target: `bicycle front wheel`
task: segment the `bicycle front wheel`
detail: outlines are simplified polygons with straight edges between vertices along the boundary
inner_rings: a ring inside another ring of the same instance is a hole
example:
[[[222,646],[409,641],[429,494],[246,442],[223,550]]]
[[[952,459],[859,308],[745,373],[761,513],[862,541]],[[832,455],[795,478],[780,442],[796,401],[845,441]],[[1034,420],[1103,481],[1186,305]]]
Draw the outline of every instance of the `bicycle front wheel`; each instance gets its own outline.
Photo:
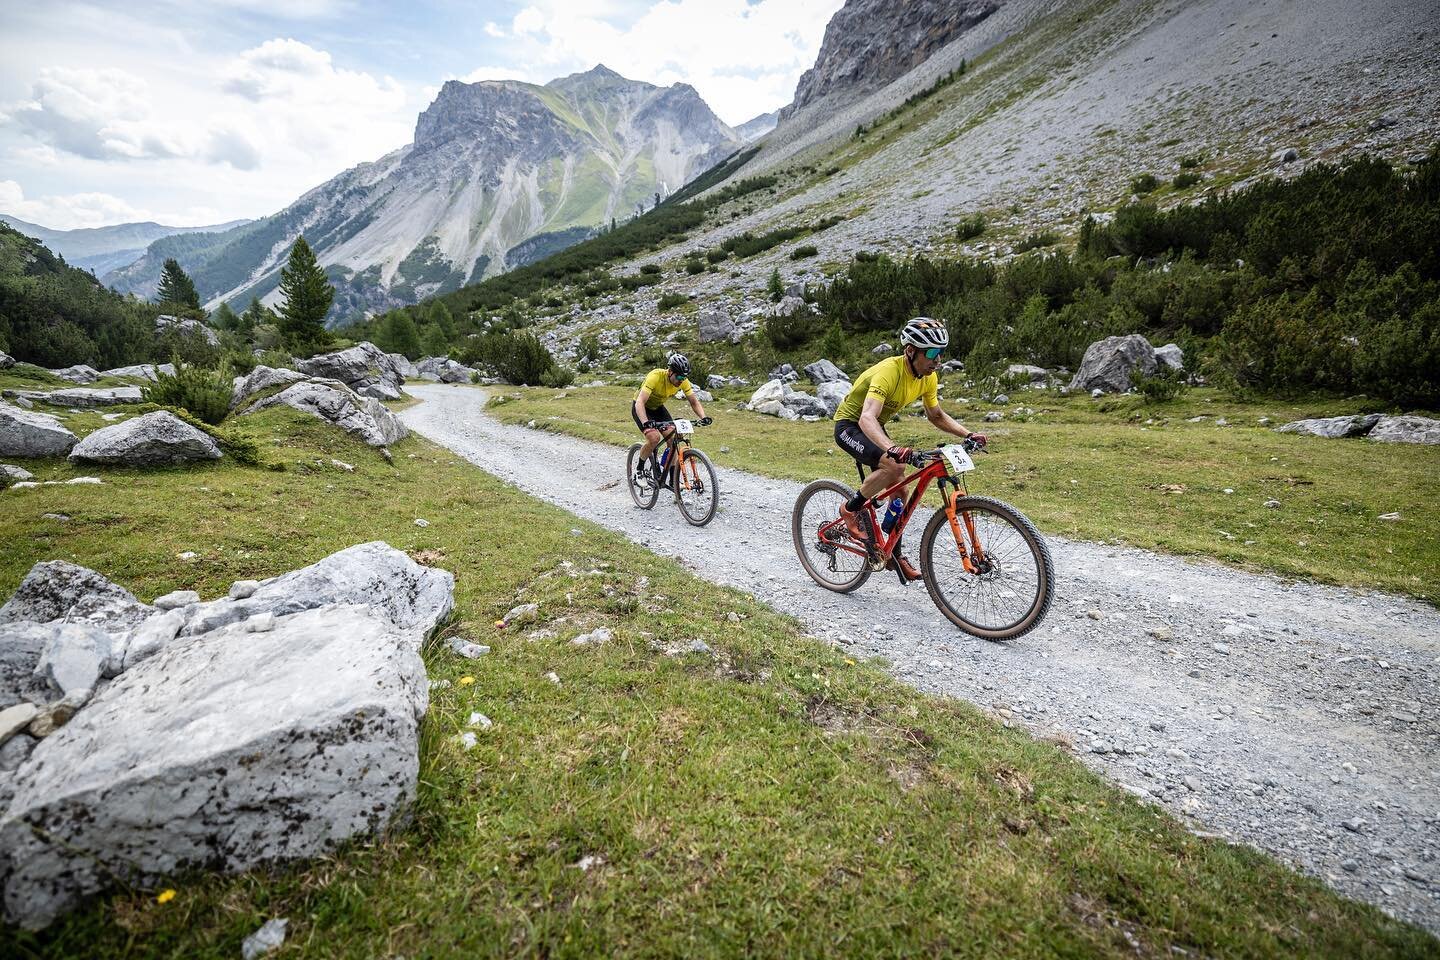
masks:
[[[944,508],[935,511],[924,532],[920,552],[924,580],[930,596],[942,613],[959,628],[982,639],[999,641],[1015,639],[1035,628],[1047,613],[1053,598],[1054,569],[1046,543],[1029,519],[1009,504],[986,497],[964,496],[955,500],[957,522],[963,543],[957,543]]]
[[[640,454],[643,444],[636,442],[629,449],[626,466],[626,478],[629,492],[637,506],[643,509],[651,509],[658,499],[659,489],[659,481],[646,474],[643,478],[637,475],[642,462]]]
[[[674,490],[679,510],[688,523],[695,526],[703,526],[709,523],[717,511],[719,499],[718,479],[712,463],[703,452],[692,448],[682,451],[678,448],[675,456],[682,457],[674,474]]]
[[[868,544],[872,538],[868,511],[855,514],[863,535],[861,539],[854,538],[840,519],[840,508],[855,495],[852,490],[833,480],[817,480],[808,485],[799,495],[792,511],[792,538],[795,549],[804,569],[822,587],[840,593],[848,593],[862,585],[871,573],[867,558]]]

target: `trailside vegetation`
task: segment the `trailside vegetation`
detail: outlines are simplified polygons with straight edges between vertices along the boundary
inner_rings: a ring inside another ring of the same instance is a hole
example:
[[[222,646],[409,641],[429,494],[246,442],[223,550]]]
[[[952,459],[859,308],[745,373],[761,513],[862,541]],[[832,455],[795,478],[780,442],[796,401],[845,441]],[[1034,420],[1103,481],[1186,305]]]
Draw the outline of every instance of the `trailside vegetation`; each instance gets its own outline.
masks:
[[[1004,361],[1074,368],[1089,344],[1106,336],[1140,332],[1181,342],[1193,369],[1198,348],[1207,374],[1234,387],[1281,393],[1312,389],[1364,394],[1405,406],[1440,408],[1440,152],[1439,148],[1415,172],[1406,174],[1368,156],[1340,166],[1318,164],[1291,180],[1266,179],[1240,191],[1163,211],[1146,201],[1126,205],[1108,225],[1086,218],[1075,250],[1035,250],[1000,266],[976,260],[857,256],[844,275],[816,295],[823,314],[809,322],[806,339],[816,338],[834,321],[851,334],[894,330],[914,314],[942,316],[950,322],[953,349],[973,373]],[[1053,240],[1044,236],[1027,238],[1022,249]],[[783,339],[793,343],[798,331],[787,329]]]
[[[298,236],[291,250],[286,267],[282,268],[279,288],[282,298],[280,306],[278,327],[284,346],[298,356],[309,356],[321,351],[330,343],[331,337],[324,325],[324,319],[334,298],[335,290],[318,264],[315,255],[303,236]]]

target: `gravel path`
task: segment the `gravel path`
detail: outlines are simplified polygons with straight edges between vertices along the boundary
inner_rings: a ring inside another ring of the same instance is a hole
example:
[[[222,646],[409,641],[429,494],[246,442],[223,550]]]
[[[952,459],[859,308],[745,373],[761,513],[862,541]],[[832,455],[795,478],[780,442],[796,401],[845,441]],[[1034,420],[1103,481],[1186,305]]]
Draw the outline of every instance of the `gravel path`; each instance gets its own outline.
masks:
[[[406,390],[425,401],[399,414],[409,427],[531,494],[619,532],[659,554],[674,556],[704,579],[746,590],[857,657],[884,657],[897,677],[925,691],[968,700],[1036,734],[1069,742],[1082,760],[1140,796],[1152,799],[1206,831],[1252,844],[1329,882],[1337,889],[1440,933],[1440,611],[1393,595],[1301,584],[1143,551],[1051,538],[1059,594],[1045,624],[1009,646],[979,641],[956,630],[936,611],[921,583],[903,587],[889,574],[877,575],[852,596],[824,592],[804,574],[790,544],[789,513],[801,485],[719,467],[723,507],[708,528],[689,528],[665,495],[650,513],[635,508],[622,481],[624,452],[614,447],[501,424],[481,411],[485,394],[467,386],[411,385]],[[563,457],[567,470],[516,471],[519,464],[554,463]],[[985,491],[984,461],[971,488]]]

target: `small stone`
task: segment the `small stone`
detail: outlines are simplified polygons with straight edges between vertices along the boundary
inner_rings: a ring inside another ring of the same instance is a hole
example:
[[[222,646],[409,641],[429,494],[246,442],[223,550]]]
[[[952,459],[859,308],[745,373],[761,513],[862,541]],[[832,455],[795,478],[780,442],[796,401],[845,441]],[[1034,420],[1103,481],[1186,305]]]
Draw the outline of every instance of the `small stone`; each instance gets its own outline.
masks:
[[[1159,720],[1151,720],[1149,723],[1149,727],[1152,731],[1159,732],[1163,732],[1166,728],[1166,723]]]
[[[418,527],[424,528],[430,526],[430,523],[426,520],[422,518],[416,518],[413,523]]]
[[[1339,864],[1340,868],[1345,871],[1351,873],[1357,872],[1359,868],[1358,862],[1353,859],[1346,859]]]
[[[498,624],[503,628],[524,624],[537,620],[539,615],[538,603],[528,603],[513,607]]]
[[[1234,712],[1234,707],[1230,705],[1221,705],[1218,709],[1221,714],[1226,715],[1232,715]]]
[[[1164,751],[1166,757],[1175,760],[1188,760],[1189,756],[1182,750],[1171,746]]]
[[[1362,832],[1368,821],[1358,817],[1342,821],[1341,825],[1347,830],[1351,832],[1358,833]]]
[[[472,711],[467,722],[467,726],[474,727],[484,730],[489,729],[493,726],[493,721],[482,713]]]
[[[229,591],[228,596],[232,599],[245,599],[251,597],[260,586],[259,580],[240,580],[233,583]]]
[[[246,622],[246,628],[248,632],[256,633],[267,632],[273,630],[275,623],[275,617],[273,612],[266,611],[249,618]]]
[[[1264,507],[1271,509],[1278,509],[1281,505],[1279,501],[1274,499],[1267,499],[1264,503]]]
[[[249,936],[242,941],[242,952],[243,960],[254,960],[281,947],[286,937],[288,918],[274,918],[269,920]]]
[[[1397,512],[1392,512],[1390,513],[1382,514],[1377,517],[1377,519],[1385,521],[1397,521],[1401,519],[1401,515]]]
[[[1087,618],[1094,620],[1098,620],[1102,619],[1102,615],[1100,611],[1096,609],[1087,610]]]
[[[189,605],[198,603],[200,599],[198,592],[191,590],[178,590],[157,598],[153,604],[157,609],[164,611],[181,608]]]
[[[1185,785],[1191,792],[1200,792],[1202,788],[1200,781],[1192,775],[1187,775],[1182,778]]]
[[[561,686],[561,680],[558,675],[553,671],[549,671],[544,674],[545,679],[557,686]]]
[[[474,748],[478,743],[477,735],[472,731],[466,731],[458,735],[457,739],[464,750],[468,751]]]
[[[1392,718],[1403,722],[1410,723],[1417,722],[1418,718],[1416,714],[1407,711],[1395,710],[1390,713]]]
[[[459,637],[452,637],[447,639],[446,644],[449,649],[465,658],[475,660],[490,652],[490,646],[474,643]]]
[[[1230,649],[1226,643],[1216,642],[1211,644],[1212,651],[1222,655],[1229,655]]]
[[[572,645],[596,645],[608,642],[612,637],[611,631],[607,628],[602,627],[590,632],[579,635],[571,640]]]
[[[194,560],[199,555],[193,551],[184,551],[177,554],[178,559],[188,562]]]
[[[21,702],[0,711],[0,744],[8,741],[11,737],[25,729],[30,725],[39,712],[39,708],[34,704],[27,702]]]
[[[731,452],[731,448],[727,446],[721,446],[718,451],[719,453],[726,454]]]
[[[1172,633],[1170,629],[1164,626],[1149,629],[1145,632],[1154,639],[1163,641],[1171,639]]]
[[[355,469],[353,465],[337,459],[331,458],[331,464],[348,473],[353,473]]]

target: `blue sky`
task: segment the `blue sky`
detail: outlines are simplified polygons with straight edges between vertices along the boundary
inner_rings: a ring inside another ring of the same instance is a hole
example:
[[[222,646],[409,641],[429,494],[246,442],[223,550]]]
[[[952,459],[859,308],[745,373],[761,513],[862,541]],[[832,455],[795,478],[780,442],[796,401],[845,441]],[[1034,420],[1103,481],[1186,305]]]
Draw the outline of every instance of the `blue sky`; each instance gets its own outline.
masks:
[[[0,0],[0,211],[59,230],[145,219],[190,226],[272,213],[349,166],[376,159],[410,141],[416,117],[444,81],[513,78],[539,83],[603,63],[630,78],[661,84],[690,82],[725,121],[735,124],[788,103],[800,74],[814,63],[825,25],[843,0],[526,0],[473,3],[443,0],[409,4],[348,0],[136,0],[125,3]]]

